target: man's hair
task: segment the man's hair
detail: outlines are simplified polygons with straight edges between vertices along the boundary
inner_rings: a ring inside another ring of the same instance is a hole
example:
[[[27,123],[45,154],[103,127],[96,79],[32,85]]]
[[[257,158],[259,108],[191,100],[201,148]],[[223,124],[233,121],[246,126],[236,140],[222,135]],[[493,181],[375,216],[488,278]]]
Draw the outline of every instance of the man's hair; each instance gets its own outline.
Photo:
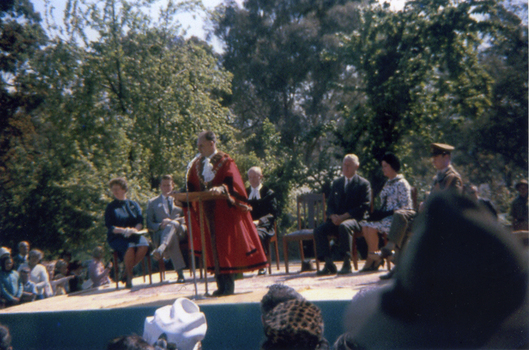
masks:
[[[171,180],[169,181],[173,182],[173,178],[172,175],[166,174],[168,175],[164,175],[162,176],[160,181],[165,180]]]
[[[202,137],[206,137],[204,138],[208,141],[214,141],[212,142],[216,143],[216,136],[214,132],[207,130],[209,131],[203,131],[199,134],[199,138]]]
[[[118,178],[111,179],[109,183],[109,188],[111,188],[115,185],[119,185],[123,190],[127,191],[128,189],[128,185],[126,179],[122,177],[118,177]]]
[[[351,159],[356,166],[359,166],[360,164],[358,156],[357,156],[354,154],[347,154],[344,156],[344,160],[347,159]]]
[[[43,258],[43,252],[37,249],[34,249],[29,252],[28,257],[31,258],[33,256],[37,256],[39,261]]]
[[[107,350],[154,350],[155,348],[151,345],[146,342],[143,338],[137,335],[130,335],[126,336],[121,336],[113,339],[109,342],[107,346]]]
[[[28,242],[26,241],[22,241],[18,243],[18,247],[22,246],[21,245],[25,244],[29,247],[30,246]]]
[[[254,166],[252,167],[248,170],[248,174],[251,172],[249,171],[253,171],[257,173],[262,176],[262,169],[258,166]]]

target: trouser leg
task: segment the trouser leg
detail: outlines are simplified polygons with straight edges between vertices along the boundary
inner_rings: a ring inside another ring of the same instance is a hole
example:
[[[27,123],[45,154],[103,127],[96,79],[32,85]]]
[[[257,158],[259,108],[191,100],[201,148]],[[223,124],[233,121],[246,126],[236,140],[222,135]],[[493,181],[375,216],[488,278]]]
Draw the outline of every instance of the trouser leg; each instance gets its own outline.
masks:
[[[403,243],[407,237],[407,233],[410,222],[416,214],[415,210],[402,209],[400,210],[396,210],[393,216],[392,222],[388,234],[388,240],[394,243],[397,247],[401,247]]]
[[[351,257],[351,252],[352,238],[355,231],[360,231],[362,227],[360,227],[355,219],[349,219],[344,221],[339,225],[338,230],[338,250],[342,259],[349,261]]]
[[[227,295],[232,294],[234,293],[235,275],[233,274],[217,274],[219,275],[215,275],[215,278],[217,283],[218,293],[222,295],[223,294]]]
[[[330,258],[330,250],[329,241],[327,236],[338,229],[332,222],[328,221],[323,224],[317,227],[314,231],[314,237],[316,245],[317,256],[318,260],[323,261]]]

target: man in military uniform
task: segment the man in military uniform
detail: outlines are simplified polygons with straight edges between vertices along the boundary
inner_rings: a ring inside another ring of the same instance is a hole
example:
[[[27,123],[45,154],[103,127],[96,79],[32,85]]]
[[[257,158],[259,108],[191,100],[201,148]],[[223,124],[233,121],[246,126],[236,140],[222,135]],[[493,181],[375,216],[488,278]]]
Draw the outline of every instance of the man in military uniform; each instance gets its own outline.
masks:
[[[451,153],[455,148],[451,145],[439,143],[432,143],[430,147],[432,162],[437,171],[433,179],[433,183],[430,191],[430,195],[442,191],[454,191],[461,194],[463,189],[463,183],[460,174],[455,170],[451,164]],[[416,215],[416,211],[408,209],[395,210],[388,237],[388,242],[385,247],[381,248],[381,257],[385,258],[393,254],[393,251],[400,252],[408,241],[411,232],[410,226]],[[395,267],[388,273],[380,276],[381,279],[387,279],[392,277],[395,271]],[[422,210],[423,204],[422,202],[418,210]]]

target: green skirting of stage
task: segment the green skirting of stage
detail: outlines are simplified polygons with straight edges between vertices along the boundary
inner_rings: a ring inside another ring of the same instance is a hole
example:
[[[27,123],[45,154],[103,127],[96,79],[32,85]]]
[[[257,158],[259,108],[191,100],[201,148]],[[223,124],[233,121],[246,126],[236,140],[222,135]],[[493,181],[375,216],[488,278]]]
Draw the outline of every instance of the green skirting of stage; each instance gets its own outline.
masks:
[[[0,323],[9,326],[13,339],[12,344],[14,350],[82,350],[104,350],[109,340],[122,335],[135,334],[142,335],[145,317],[154,315],[155,307],[133,307],[129,308],[74,311],[0,314]],[[205,313],[208,326],[206,337],[202,342],[204,350],[243,349],[258,349],[264,338],[259,303],[241,303],[239,304],[223,304],[201,305],[200,309]],[[349,301],[318,301],[314,303],[321,308],[325,324],[324,331],[325,336],[332,344],[343,331],[342,320],[344,311]]]

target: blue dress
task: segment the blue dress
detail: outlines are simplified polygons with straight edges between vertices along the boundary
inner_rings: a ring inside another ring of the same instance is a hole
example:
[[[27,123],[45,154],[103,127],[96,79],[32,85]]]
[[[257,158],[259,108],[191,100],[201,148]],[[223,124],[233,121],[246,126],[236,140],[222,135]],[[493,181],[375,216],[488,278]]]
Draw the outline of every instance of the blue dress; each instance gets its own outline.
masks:
[[[132,235],[128,238],[127,238],[120,234],[114,234],[113,230],[116,227],[129,228],[135,227],[138,223],[143,225],[143,218],[141,208],[137,202],[129,200],[123,200],[123,201],[115,199],[115,200],[108,204],[105,213],[105,224],[108,229],[107,234],[107,240],[111,248],[117,252],[121,260],[129,247],[144,246],[148,246],[147,240],[142,235]]]

